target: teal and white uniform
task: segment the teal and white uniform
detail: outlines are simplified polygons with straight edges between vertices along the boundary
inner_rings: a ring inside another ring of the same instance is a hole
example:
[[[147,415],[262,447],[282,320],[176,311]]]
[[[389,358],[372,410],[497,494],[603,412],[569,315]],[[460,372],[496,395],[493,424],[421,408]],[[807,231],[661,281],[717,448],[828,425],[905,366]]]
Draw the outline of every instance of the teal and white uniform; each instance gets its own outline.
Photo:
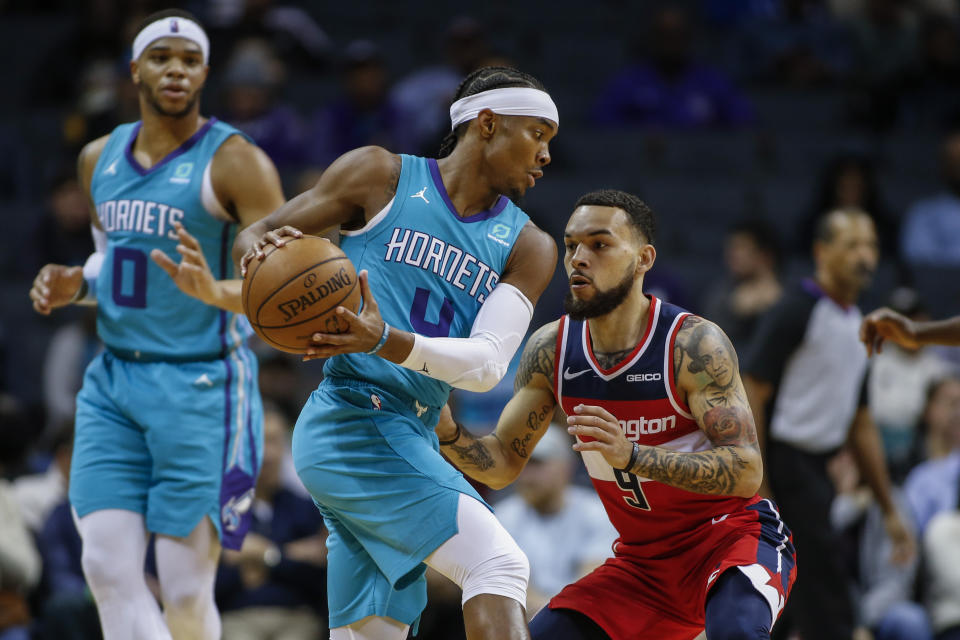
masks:
[[[426,603],[425,558],[457,532],[456,512],[460,492],[482,500],[461,474],[441,457],[434,428],[451,389],[447,384],[366,353],[330,357],[325,366],[325,379],[309,399],[300,416],[293,437],[293,453],[297,471],[323,513],[328,529],[328,588],[330,628],[344,626],[368,616],[387,616],[408,624],[415,623]],[[359,271],[365,269],[384,320],[392,327],[433,337],[468,337],[479,308],[497,284],[518,235],[530,218],[502,195],[491,209],[465,218],[457,214],[442,183],[436,160],[402,155],[402,169],[394,199],[361,230],[342,233],[341,247]]]
[[[187,536],[205,515],[210,516],[226,547],[238,548],[249,525],[254,483],[261,459],[262,417],[255,357],[245,345],[251,331],[245,318],[204,304],[182,293],[148,254],[156,248],[179,260],[174,222],[180,221],[199,241],[216,278],[234,277],[230,253],[237,230],[236,222],[215,199],[209,174],[212,158],[223,142],[240,131],[211,118],[189,139],[152,168],[144,169],[131,153],[141,123],[123,124],[113,131],[100,156],[92,177],[91,194],[101,226],[107,234],[106,256],[97,282],[98,332],[107,349],[89,365],[77,401],[76,432],[69,492],[71,503],[81,517],[95,510],[117,508],[144,514],[149,531],[174,536]]]

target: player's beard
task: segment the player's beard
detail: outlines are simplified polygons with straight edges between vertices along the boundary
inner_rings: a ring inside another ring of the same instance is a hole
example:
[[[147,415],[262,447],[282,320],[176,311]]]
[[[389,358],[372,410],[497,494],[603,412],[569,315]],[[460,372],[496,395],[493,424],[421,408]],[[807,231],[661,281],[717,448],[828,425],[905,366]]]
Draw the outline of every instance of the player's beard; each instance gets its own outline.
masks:
[[[184,108],[178,111],[170,111],[162,107],[155,93],[148,88],[141,84],[140,90],[150,106],[157,114],[167,117],[180,118],[189,114],[195,105],[200,95],[199,90],[193,94],[185,105]]]
[[[602,291],[598,289],[590,300],[577,299],[568,288],[564,302],[565,311],[573,320],[580,321],[605,315],[611,312],[619,306],[629,294],[632,289],[636,279],[636,263],[634,262],[628,269],[621,281],[613,287]]]

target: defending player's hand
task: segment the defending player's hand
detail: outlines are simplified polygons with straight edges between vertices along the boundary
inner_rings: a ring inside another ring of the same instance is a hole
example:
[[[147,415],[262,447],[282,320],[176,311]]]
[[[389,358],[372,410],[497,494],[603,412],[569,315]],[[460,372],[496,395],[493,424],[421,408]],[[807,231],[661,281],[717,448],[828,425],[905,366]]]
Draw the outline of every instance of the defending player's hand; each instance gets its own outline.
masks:
[[[881,352],[883,342],[888,339],[905,347],[915,349],[921,346],[916,339],[914,323],[908,318],[888,308],[881,308],[870,313],[863,319],[860,330],[860,338],[867,348],[868,355],[872,355],[874,351]]]
[[[314,333],[311,339],[312,346],[308,348],[303,359],[305,361],[317,358],[326,358],[347,353],[367,352],[377,345],[384,331],[384,322],[370,288],[367,270],[362,270],[358,275],[362,299],[362,309],[359,315],[340,305],[336,310],[340,324],[347,324],[347,330],[341,333]]]
[[[53,264],[47,264],[39,271],[32,284],[29,294],[34,310],[41,314],[48,315],[53,309],[70,304],[83,283],[83,268],[79,266],[71,267]]]
[[[304,233],[290,225],[286,225],[264,233],[256,243],[244,253],[240,260],[241,277],[245,277],[249,263],[255,258],[261,261],[265,256],[264,249],[268,244],[272,244],[278,248],[281,248],[292,239],[301,238]]]
[[[181,291],[208,304],[215,305],[218,295],[217,280],[210,269],[198,240],[193,236],[178,222],[174,222],[174,227],[178,235],[179,243],[175,249],[183,257],[178,264],[164,252],[159,249],[153,249],[150,254],[152,259],[167,273]]]
[[[617,469],[622,469],[629,463],[633,449],[633,443],[628,441],[617,419],[602,407],[582,404],[574,407],[574,414],[568,417],[568,432],[579,437],[593,439],[583,442],[579,441],[572,446],[575,451],[599,451],[611,466]]]

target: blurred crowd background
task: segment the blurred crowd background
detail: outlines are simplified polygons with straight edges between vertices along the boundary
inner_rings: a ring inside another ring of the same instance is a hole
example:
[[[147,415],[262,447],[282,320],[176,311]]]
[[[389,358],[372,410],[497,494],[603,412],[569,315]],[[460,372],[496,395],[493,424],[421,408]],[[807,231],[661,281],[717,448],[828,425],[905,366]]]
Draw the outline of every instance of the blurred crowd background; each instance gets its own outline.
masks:
[[[278,165],[288,198],[310,187],[330,161],[351,148],[374,143],[398,152],[434,155],[449,125],[447,108],[460,79],[478,66],[509,63],[542,79],[558,105],[563,122],[544,178],[521,205],[557,239],[579,194],[610,186],[638,194],[654,208],[660,225],[657,264],[648,277],[647,290],[718,322],[741,352],[748,346],[756,320],[794,279],[810,274],[815,220],[834,208],[862,208],[876,221],[883,258],[861,305],[867,310],[885,303],[916,318],[953,316],[960,310],[960,11],[957,0],[717,0],[518,3],[499,0],[455,7],[438,0],[325,2],[302,0],[185,0],[177,5],[200,16],[211,37],[211,69],[201,113],[227,121],[250,135]],[[74,400],[86,365],[98,350],[94,313],[74,306],[46,318],[32,313],[26,291],[43,263],[81,264],[91,251],[88,203],[75,180],[75,157],[84,143],[139,115],[128,67],[133,28],[145,15],[173,4],[146,0],[0,0],[0,58],[5,61],[0,126],[0,441],[0,638],[97,638],[96,614],[79,569],[79,545],[65,501]],[[217,593],[232,638],[323,638],[323,528],[288,463],[289,431],[306,396],[322,376],[319,363],[304,364],[261,345],[261,390],[270,407],[266,459],[258,491],[257,532],[243,552],[225,556]],[[506,523],[533,560],[532,608],[608,554],[614,536],[565,443],[543,443],[515,489],[496,496]],[[885,442],[891,477],[900,485],[925,461],[960,458],[960,356],[954,349],[903,350],[891,346],[871,362],[870,405]],[[861,627],[882,636],[882,617],[894,604],[912,605],[937,634],[960,624],[960,575],[945,600],[931,593],[921,555],[908,567],[892,567],[867,537],[884,535],[849,457],[842,452],[832,465],[839,495],[835,523],[850,541],[850,585],[860,604]],[[458,592],[440,579],[421,626],[421,638],[461,638]],[[477,432],[489,431],[511,389],[512,375],[490,395],[456,394],[458,413]],[[533,318],[536,327],[562,314],[562,266]],[[293,632],[280,636],[253,623],[273,613]],[[947,475],[941,508],[956,510],[957,477]],[[270,540],[285,551],[279,564],[264,563],[263,549]]]

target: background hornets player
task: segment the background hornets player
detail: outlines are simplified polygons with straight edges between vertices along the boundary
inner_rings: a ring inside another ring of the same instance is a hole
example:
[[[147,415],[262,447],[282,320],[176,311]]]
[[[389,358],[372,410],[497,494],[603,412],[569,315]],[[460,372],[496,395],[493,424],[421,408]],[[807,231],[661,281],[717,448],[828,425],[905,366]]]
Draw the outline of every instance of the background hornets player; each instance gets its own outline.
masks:
[[[36,278],[29,296],[40,314],[72,302],[98,304],[98,332],[107,348],[87,369],[77,403],[76,432],[69,491],[83,541],[82,568],[97,604],[105,640],[220,639],[220,624],[212,589],[221,544],[238,549],[249,522],[249,504],[260,459],[261,411],[255,358],[244,345],[250,329],[238,311],[239,280],[233,280],[229,251],[237,229],[259,219],[283,203],[278,176],[268,157],[231,126],[199,116],[199,96],[207,74],[208,39],[196,20],[185,12],[167,11],[149,16],[134,39],[131,75],[139,90],[141,122],[123,125],[84,148],[79,159],[80,182],[92,198],[95,252],[83,268],[46,264]],[[149,531],[157,534],[156,554],[163,614],[144,580],[143,566]],[[180,292],[178,287],[222,308],[218,310]],[[209,261],[219,282],[204,268]],[[176,261],[177,250],[190,260]]]
[[[497,488],[510,483],[522,470],[560,403],[594,486],[620,536],[614,545],[615,557],[587,576],[563,589],[530,623],[531,637],[545,640],[636,639],[691,640],[705,628],[709,640],[767,638],[795,578],[791,537],[772,503],[757,496],[763,469],[752,416],[742,388],[732,344],[716,325],[643,293],[643,278],[655,260],[653,212],[638,198],[620,191],[598,191],[581,197],[565,228],[565,262],[570,288],[566,302],[568,315],[537,330],[527,343],[515,381],[515,395],[504,409],[494,433],[479,439],[468,433],[445,412],[437,428],[445,453],[469,476]]]
[[[292,440],[298,474],[319,505],[329,529],[328,590],[331,638],[404,639],[426,603],[425,562],[462,586],[467,638],[527,638],[523,609],[528,573],[527,559],[463,477],[441,457],[433,429],[452,386],[484,391],[498,383],[525,334],[534,305],[554,273],[556,244],[504,195],[519,196],[535,183],[550,160],[548,145],[560,126],[556,108],[538,81],[511,68],[482,68],[463,80],[451,109],[452,130],[438,160],[396,155],[375,146],[348,152],[330,166],[315,186],[240,235],[235,249],[245,266],[269,241],[281,246],[287,236],[341,225],[342,248],[360,271],[364,306],[359,318],[346,311],[351,329],[347,334],[319,336],[313,356],[326,357],[325,379],[303,409]]]

